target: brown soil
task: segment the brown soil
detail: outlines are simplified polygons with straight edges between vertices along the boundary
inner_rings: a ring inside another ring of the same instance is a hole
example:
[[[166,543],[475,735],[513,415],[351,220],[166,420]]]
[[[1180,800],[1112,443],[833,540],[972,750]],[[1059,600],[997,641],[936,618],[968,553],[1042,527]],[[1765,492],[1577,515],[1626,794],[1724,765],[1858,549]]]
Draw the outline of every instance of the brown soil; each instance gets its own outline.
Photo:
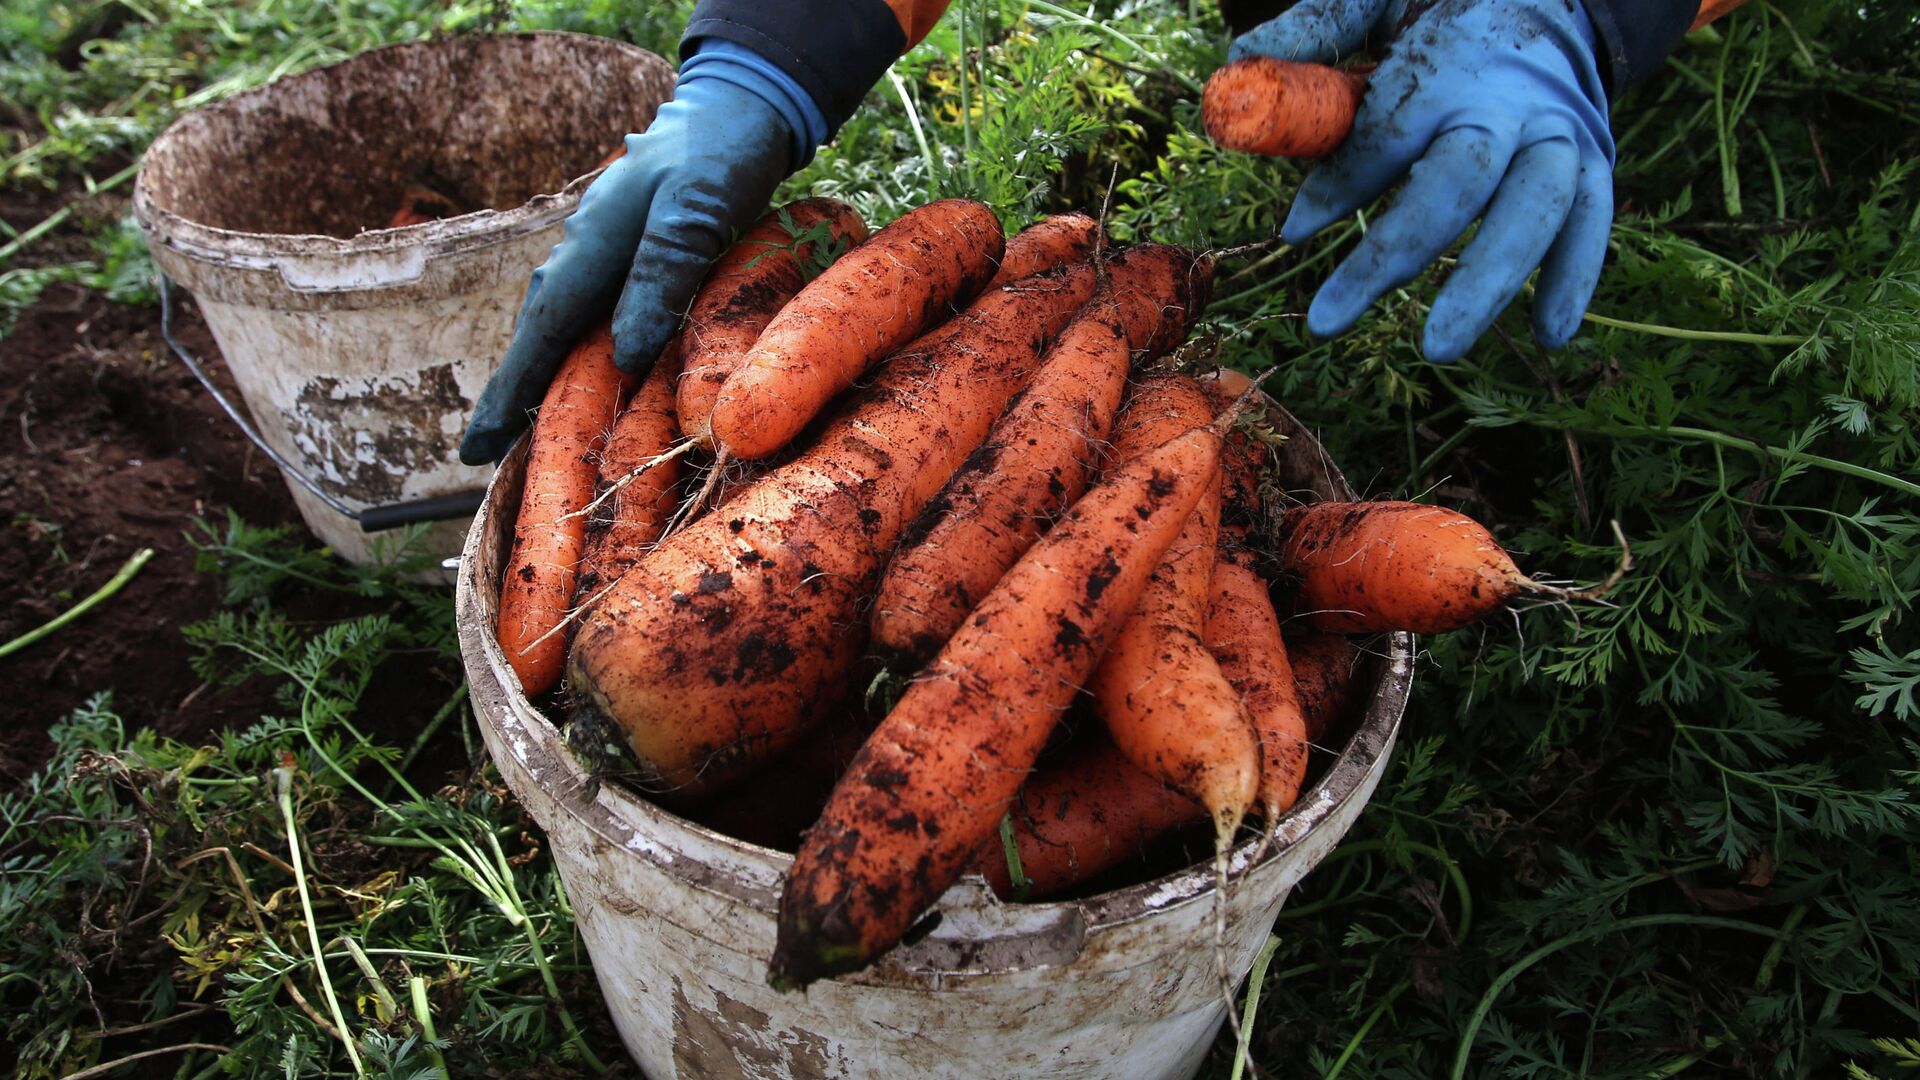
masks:
[[[300,523],[291,498],[273,465],[253,449],[160,339],[156,309],[119,305],[78,287],[54,286],[26,313],[0,347],[0,612],[0,642],[11,639],[58,614],[105,583],[136,550],[152,546],[155,557],[119,594],[52,636],[0,662],[7,700],[0,708],[0,788],[19,781],[49,752],[46,728],[94,694],[109,689],[129,728],[148,726],[190,740],[230,725],[252,723],[266,704],[270,688],[247,686],[223,694],[204,687],[191,669],[179,626],[207,617],[220,607],[219,579],[194,572],[194,550],[186,538],[198,517],[223,525],[229,507],[254,524]],[[188,304],[181,314],[181,338],[233,394],[210,335]]]

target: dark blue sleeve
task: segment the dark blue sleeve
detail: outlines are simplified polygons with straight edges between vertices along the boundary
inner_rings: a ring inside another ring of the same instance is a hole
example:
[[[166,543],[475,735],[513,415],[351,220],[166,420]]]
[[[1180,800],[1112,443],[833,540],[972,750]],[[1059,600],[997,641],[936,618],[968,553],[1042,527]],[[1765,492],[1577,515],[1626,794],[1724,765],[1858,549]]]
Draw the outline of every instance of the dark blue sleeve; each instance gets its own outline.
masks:
[[[898,18],[883,0],[699,0],[681,39],[682,58],[695,54],[702,39],[719,39],[745,46],[777,66],[806,90],[826,117],[829,137],[840,128],[907,45]]]
[[[1679,44],[1697,13],[1697,6],[1678,0],[1582,0],[1594,25],[1602,54],[1602,69],[1612,96],[1616,98],[1634,83],[1652,73]]]

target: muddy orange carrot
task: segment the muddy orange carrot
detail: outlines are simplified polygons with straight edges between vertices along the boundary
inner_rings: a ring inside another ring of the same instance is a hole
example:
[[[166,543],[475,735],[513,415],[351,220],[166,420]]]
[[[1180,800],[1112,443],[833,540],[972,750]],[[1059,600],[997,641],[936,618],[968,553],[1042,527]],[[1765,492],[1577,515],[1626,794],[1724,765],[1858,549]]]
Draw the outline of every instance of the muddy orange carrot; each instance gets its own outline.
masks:
[[[1224,550],[1213,569],[1204,633],[1206,646],[1241,699],[1259,737],[1261,756],[1259,798],[1269,831],[1296,799],[1306,772],[1308,749],[1306,725],[1295,687],[1295,679],[1266,583],[1253,570],[1249,553]]]
[[[675,443],[678,427],[674,407],[674,388],[679,366],[679,338],[667,348],[617,418],[598,460],[596,495],[624,481],[625,485],[589,514],[584,556],[576,588],[577,600],[588,600],[621,576],[648,551],[658,539],[678,503],[677,490],[683,468],[679,459],[660,460]]]
[[[736,458],[757,459],[782,448],[871,366],[920,333],[942,321],[986,285],[1003,254],[1005,241],[997,218],[987,206],[969,199],[945,199],[917,208],[893,222],[809,283],[771,320],[740,366],[721,388],[709,421],[716,447]]]
[[[997,272],[987,287],[992,288],[1066,262],[1086,256],[1093,251],[1100,233],[1099,223],[1090,216],[1076,212],[1048,217],[1008,239]]]
[[[1359,650],[1350,639],[1338,634],[1302,630],[1286,632],[1284,639],[1308,738],[1316,743],[1322,742],[1329,730],[1338,731],[1353,700],[1356,668],[1360,661]]]
[[[1313,628],[1346,633],[1404,630],[1419,633],[1441,633],[1469,625],[1523,593],[1548,591],[1521,573],[1490,533],[1471,518],[1443,507],[1405,502],[1320,502],[1289,511],[1282,522],[1277,554],[1282,570],[1298,581],[1295,610]]]
[[[804,265],[818,254],[811,242],[794,247],[794,238],[823,222],[834,240],[853,246],[867,239],[867,227],[852,207],[833,199],[810,197],[766,215],[715,262],[692,303],[682,329],[684,370],[676,395],[681,432],[690,437],[707,437],[709,418],[722,385],[741,364],[769,322],[805,284]]]
[[[1040,770],[1026,780],[1011,810],[1012,829],[1024,877],[1028,880],[1027,900],[1052,896],[1143,853],[1153,841],[1174,830],[1207,819],[1204,808],[1133,766],[1111,743],[1100,741]],[[996,834],[981,847],[969,869],[983,874],[1003,900],[1015,897],[1003,842]]]
[[[390,228],[407,227],[458,215],[460,210],[451,198],[424,185],[414,184],[407,187],[403,195],[401,205],[393,214],[386,226]]]
[[[530,433],[525,488],[515,525],[513,547],[504,573],[497,629],[499,643],[528,697],[541,694],[557,686],[566,660],[566,640],[556,630],[569,611],[583,550],[586,518],[569,517],[593,499],[596,473],[595,459],[615,418],[625,378],[613,365],[611,329],[604,323],[586,336],[567,357],[549,388]]]
[[[1201,640],[1219,534],[1220,486],[1216,481],[1203,494],[1181,533],[1154,571],[1139,603],[1087,684],[1097,711],[1120,750],[1138,767],[1207,807],[1223,848],[1256,798],[1261,774],[1258,738],[1241,699]],[[1115,430],[1114,453],[1122,463],[1176,431],[1208,425],[1215,416],[1209,398],[1194,380],[1183,376],[1158,376],[1141,382]]]
[[[651,785],[689,793],[718,784],[785,746],[837,706],[867,645],[865,610],[885,561],[907,523],[976,447],[1037,364],[1041,351],[1093,292],[1094,270],[1084,263],[989,293],[961,315],[904,349],[824,427],[816,444],[668,538],[583,615],[571,655],[575,707],[626,736]]]
[[[1094,487],[1013,567],[910,687],[867,742],[798,852],[781,898],[770,982],[797,989],[817,979],[862,967],[897,942],[920,914],[952,883],[993,834],[1058,720],[1122,623],[1217,472],[1221,435],[1201,428],[1136,457]]]
[[[932,655],[1048,523],[1083,491],[1123,396],[1134,350],[1156,353],[1183,336],[1205,298],[1211,264],[1183,248],[1149,245],[1127,249],[1108,263],[1109,292],[1082,311],[1056,341],[1033,380],[1011,404],[986,441],[921,512],[893,556],[874,605],[873,632],[876,646],[921,660]]]
[[[1366,82],[1363,73],[1316,64],[1297,63],[1257,57],[1224,65],[1209,78],[1202,96],[1202,121],[1210,138],[1223,147],[1248,153],[1299,158],[1322,158],[1338,148],[1351,129]]]

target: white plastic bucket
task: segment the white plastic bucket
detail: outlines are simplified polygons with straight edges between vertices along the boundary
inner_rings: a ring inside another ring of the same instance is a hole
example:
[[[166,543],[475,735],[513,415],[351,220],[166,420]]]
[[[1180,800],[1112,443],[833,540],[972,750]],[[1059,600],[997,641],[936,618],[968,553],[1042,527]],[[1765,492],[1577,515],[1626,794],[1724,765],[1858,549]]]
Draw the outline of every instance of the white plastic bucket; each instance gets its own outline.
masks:
[[[480,491],[489,470],[460,465],[456,450],[472,405],[505,350],[529,274],[551,250],[595,167],[629,133],[643,130],[672,91],[675,71],[659,56],[630,45],[574,33],[462,36],[383,48],[241,94],[183,117],[155,141],[145,157],[133,200],[161,272],[193,292],[265,445],[321,491],[287,480],[311,531],[351,562],[371,558],[370,539],[348,511]],[[409,183],[428,176],[464,205],[493,207],[408,228],[384,229]],[[457,553],[466,531],[463,519],[434,526],[428,542],[438,557]]]
[[[497,473],[467,541],[458,581],[457,620],[472,700],[487,746],[507,785],[545,831],[612,1016],[631,1055],[653,1080],[714,1078],[1010,1078],[1174,1080],[1195,1075],[1225,1014],[1213,948],[1214,881],[1210,864],[1076,902],[1003,904],[975,877],[964,878],[938,901],[939,925],[923,940],[896,948],[865,972],[815,983],[804,995],[778,993],[765,984],[782,879],[792,857],[712,832],[607,782],[589,799],[586,773],[555,728],[523,695],[493,635],[499,585],[523,481],[525,441]],[[1278,826],[1278,845],[1252,868],[1253,842],[1234,852],[1227,949],[1235,972],[1243,976],[1290,890],[1344,835],[1371,796],[1385,767],[1411,684],[1412,638],[1396,633],[1359,674],[1366,709],[1344,750]],[[1269,414],[1284,435],[1282,471],[1288,489],[1351,499],[1351,490],[1307,430],[1276,406]]]

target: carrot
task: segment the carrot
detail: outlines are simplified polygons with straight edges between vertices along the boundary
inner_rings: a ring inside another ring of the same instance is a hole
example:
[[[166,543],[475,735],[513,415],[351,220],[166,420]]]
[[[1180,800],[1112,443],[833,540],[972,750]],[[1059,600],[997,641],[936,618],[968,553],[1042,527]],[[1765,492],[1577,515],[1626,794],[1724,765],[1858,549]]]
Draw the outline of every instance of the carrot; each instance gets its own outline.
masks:
[[[987,287],[994,288],[1053,266],[1089,255],[1093,251],[1101,231],[1100,223],[1086,214],[1075,212],[1048,217],[1007,239],[998,270]]]
[[[934,653],[1061,509],[1079,496],[1122,399],[1133,349],[1160,350],[1182,337],[1204,299],[1211,266],[1187,249],[1155,245],[1127,249],[1108,263],[1109,293],[1084,309],[1054,343],[1036,376],[995,425],[987,440],[924,508],[894,554],[874,605],[873,634],[876,646],[922,660]]]
[[[1085,263],[999,289],[903,351],[823,429],[818,443],[666,539],[582,616],[571,659],[574,708],[622,731],[653,783],[691,794],[719,783],[780,749],[835,706],[867,644],[863,606],[904,526],[978,444],[1033,368],[1048,341],[1092,294],[1095,272]]]
[[[1195,802],[1171,790],[1130,763],[1111,743],[1101,741],[1031,775],[1022,787],[1011,811],[1012,830],[1023,875],[1030,882],[1024,898],[1039,899],[1054,895],[1143,853],[1153,841],[1175,829],[1204,820],[1207,812]],[[996,834],[979,849],[969,869],[983,874],[1002,899],[1015,899],[1003,842]]]
[[[1359,661],[1359,650],[1347,637],[1337,634],[1303,630],[1286,632],[1284,638],[1295,683],[1296,698],[1300,705],[1308,738],[1318,744],[1330,730],[1337,730],[1353,701],[1354,673]]]
[[[1464,515],[1443,507],[1407,502],[1320,502],[1289,511],[1282,522],[1277,555],[1284,571],[1298,580],[1296,608],[1306,623],[1317,629],[1353,634],[1401,630],[1417,633],[1440,633],[1467,626],[1523,593],[1542,589],[1518,569],[1485,528]]]
[[[758,459],[782,448],[873,364],[942,319],[985,287],[1005,249],[998,218],[983,203],[946,198],[908,212],[810,282],[770,321],[739,367],[721,388],[709,421],[717,449],[735,458]]]
[[[1202,95],[1202,121],[1209,136],[1222,147],[1248,153],[1308,159],[1324,157],[1339,147],[1350,131],[1367,80],[1361,71],[1257,57],[1224,65],[1209,78]]]
[[[1258,798],[1270,832],[1281,814],[1294,804],[1304,779],[1308,755],[1306,724],[1281,630],[1264,581],[1251,569],[1251,553],[1223,549],[1211,575],[1211,591],[1204,627],[1205,644],[1225,677],[1238,693],[1258,735],[1261,756]]]
[[[665,460],[649,466],[588,516],[585,551],[576,588],[577,599],[587,600],[625,573],[659,538],[678,501],[675,489],[681,474],[680,460]],[[681,356],[680,338],[674,338],[616,420],[598,460],[596,495],[664,455],[675,440],[674,388]]]
[[[1141,454],[1088,491],[1014,566],[909,688],[863,748],[794,858],[781,899],[769,982],[786,990],[865,965],[899,940],[917,917],[952,883],[994,832],[1058,720],[1145,588],[1148,579],[1217,475],[1221,435],[1203,427]]]
[[[867,238],[867,227],[853,208],[834,199],[814,198],[798,201],[764,216],[715,262],[690,307],[683,329],[685,370],[677,391],[680,429],[688,437],[707,437],[710,414],[722,385],[742,362],[774,315],[805,285],[804,265],[818,254],[814,242],[791,247],[794,240],[822,222],[835,240],[857,245]]]
[[[1259,740],[1240,698],[1202,641],[1211,573],[1217,556],[1220,491],[1217,481],[1204,493],[1179,537],[1155,570],[1142,598],[1087,684],[1097,710],[1119,749],[1138,767],[1207,807],[1224,849],[1257,794],[1260,777]],[[1122,463],[1168,437],[1166,433],[1206,425],[1214,414],[1207,396],[1193,379],[1182,376],[1160,376],[1143,381],[1116,429],[1113,449]]]
[[[1236,541],[1242,541],[1249,532],[1263,523],[1261,489],[1268,471],[1270,454],[1269,447],[1239,427],[1229,435],[1222,465],[1223,503],[1222,517],[1223,527]],[[1225,408],[1250,386],[1252,380],[1241,372],[1224,369],[1201,381],[1216,409]]]
[[[405,189],[400,207],[396,209],[385,228],[408,227],[458,215],[461,211],[451,198],[424,185],[412,184]]]
[[[590,172],[597,172],[606,168],[625,156],[626,148],[624,144],[604,157]]]
[[[1744,4],[1746,0],[1702,0],[1689,29],[1696,30],[1730,13]]]
[[[529,698],[546,692],[558,684],[566,657],[566,642],[555,630],[568,613],[584,543],[585,517],[568,517],[592,500],[596,470],[594,460],[615,417],[625,377],[613,366],[611,328],[603,323],[588,334],[568,355],[549,388],[532,429],[526,467],[526,485],[515,526],[512,551],[505,570],[497,629],[499,643]]]

